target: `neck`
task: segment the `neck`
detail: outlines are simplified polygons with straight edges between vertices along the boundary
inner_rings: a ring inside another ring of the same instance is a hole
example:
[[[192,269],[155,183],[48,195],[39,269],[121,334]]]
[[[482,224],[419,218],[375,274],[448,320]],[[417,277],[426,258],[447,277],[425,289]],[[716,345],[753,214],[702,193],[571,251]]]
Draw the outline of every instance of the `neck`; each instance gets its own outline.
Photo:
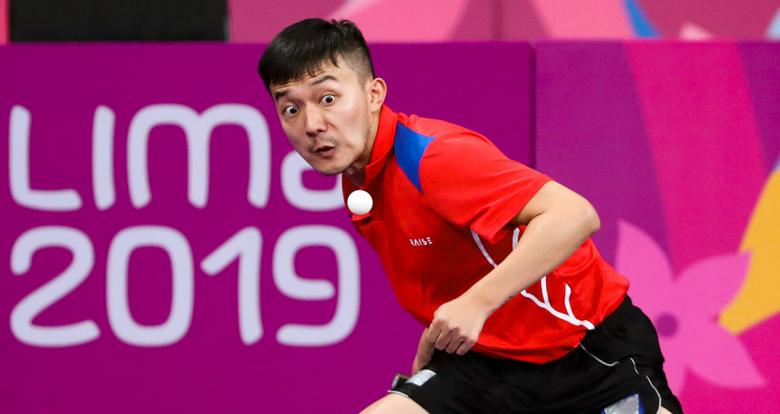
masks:
[[[345,174],[354,185],[358,187],[361,187],[365,179],[365,171],[366,170],[362,169],[357,172],[352,174],[348,173],[350,172],[345,172]]]

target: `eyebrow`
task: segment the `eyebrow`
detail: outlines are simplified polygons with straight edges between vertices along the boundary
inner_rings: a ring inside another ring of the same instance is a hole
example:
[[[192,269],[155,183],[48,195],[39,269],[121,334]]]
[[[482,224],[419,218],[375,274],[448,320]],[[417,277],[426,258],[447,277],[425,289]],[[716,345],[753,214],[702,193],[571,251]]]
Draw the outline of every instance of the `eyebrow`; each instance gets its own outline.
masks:
[[[337,81],[336,77],[335,77],[332,75],[326,75],[322,77],[313,81],[310,85],[311,86],[313,86],[324,82],[328,80],[332,80]]]
[[[310,83],[310,86],[314,86],[322,83],[326,81],[331,80],[337,81],[337,78],[335,76],[328,74],[316,79]],[[287,89],[278,91],[273,94],[274,100],[277,101],[288,93]]]

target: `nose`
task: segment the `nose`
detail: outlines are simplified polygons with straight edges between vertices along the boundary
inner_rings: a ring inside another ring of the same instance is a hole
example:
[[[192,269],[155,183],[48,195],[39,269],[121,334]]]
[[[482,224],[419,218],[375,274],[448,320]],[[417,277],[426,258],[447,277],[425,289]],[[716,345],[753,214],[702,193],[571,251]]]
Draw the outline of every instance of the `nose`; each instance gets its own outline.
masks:
[[[327,128],[325,120],[324,115],[320,109],[315,107],[316,108],[307,108],[305,115],[305,126],[307,135],[314,137],[318,135],[323,132],[325,132]]]

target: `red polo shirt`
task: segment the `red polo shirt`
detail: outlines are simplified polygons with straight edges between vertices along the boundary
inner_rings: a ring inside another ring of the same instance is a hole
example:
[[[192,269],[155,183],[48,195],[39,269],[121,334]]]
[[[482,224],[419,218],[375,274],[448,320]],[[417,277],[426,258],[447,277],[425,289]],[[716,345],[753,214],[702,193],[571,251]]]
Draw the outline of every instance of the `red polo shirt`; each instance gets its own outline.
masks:
[[[396,296],[402,307],[425,326],[430,325],[434,311],[441,305],[459,296],[505,258],[521,235],[523,229],[506,226],[550,178],[504,156],[487,138],[464,128],[446,122],[395,113],[386,105],[382,110],[370,161],[365,170],[365,180],[361,188],[371,194],[375,204],[368,214],[351,217],[357,229],[378,253]],[[558,268],[502,306],[489,317],[473,350],[492,356],[541,363],[560,358],[579,344],[588,329],[592,329],[619,305],[628,288],[628,281],[602,259],[590,238]],[[358,188],[344,177],[344,198]]]

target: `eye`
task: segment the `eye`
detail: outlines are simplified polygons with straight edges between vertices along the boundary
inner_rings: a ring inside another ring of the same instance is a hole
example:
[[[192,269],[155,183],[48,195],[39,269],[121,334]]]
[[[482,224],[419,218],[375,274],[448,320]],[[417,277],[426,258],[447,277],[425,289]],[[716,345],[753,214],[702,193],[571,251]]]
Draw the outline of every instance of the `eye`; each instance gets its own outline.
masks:
[[[298,113],[299,109],[295,106],[294,105],[290,105],[283,108],[283,114],[287,116],[292,116]]]
[[[324,95],[321,100],[322,103],[328,105],[332,104],[335,100],[335,96],[331,94],[326,94],[328,95]]]

